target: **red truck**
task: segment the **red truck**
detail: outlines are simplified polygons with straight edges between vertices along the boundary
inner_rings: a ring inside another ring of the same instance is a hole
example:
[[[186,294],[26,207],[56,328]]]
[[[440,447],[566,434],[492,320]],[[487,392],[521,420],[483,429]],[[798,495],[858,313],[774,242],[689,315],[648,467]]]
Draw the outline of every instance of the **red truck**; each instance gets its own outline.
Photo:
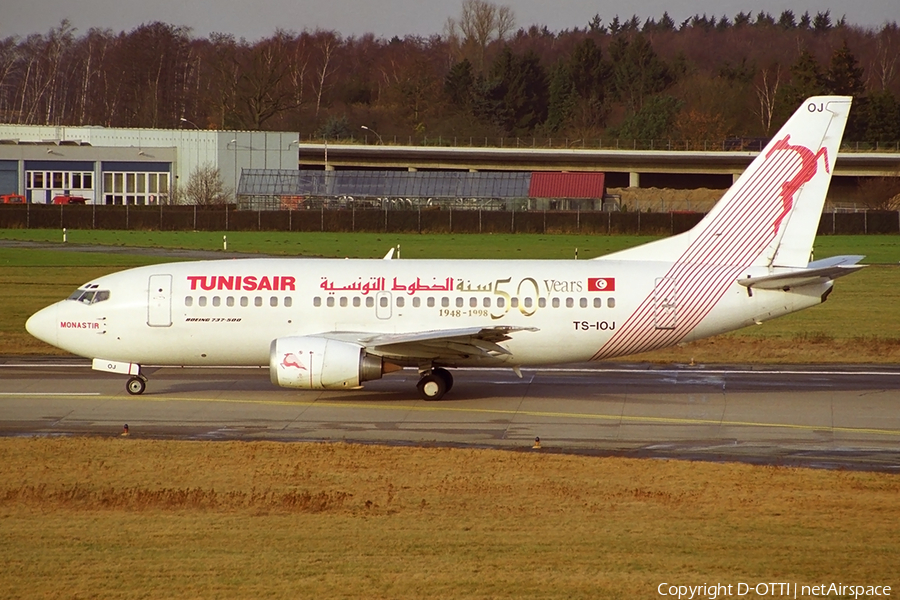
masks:
[[[53,197],[52,204],[56,205],[63,204],[86,204],[87,200],[86,198],[82,197],[63,195]]]
[[[24,196],[17,194],[8,194],[4,195],[0,195],[0,204],[22,204],[26,203],[26,199]]]

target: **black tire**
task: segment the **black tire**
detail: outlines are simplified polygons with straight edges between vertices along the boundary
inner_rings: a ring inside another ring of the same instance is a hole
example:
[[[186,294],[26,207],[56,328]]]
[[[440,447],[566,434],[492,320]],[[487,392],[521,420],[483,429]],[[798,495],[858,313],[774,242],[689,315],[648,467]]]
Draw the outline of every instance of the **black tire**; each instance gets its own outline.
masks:
[[[432,370],[432,374],[440,377],[444,380],[445,388],[445,393],[451,391],[453,384],[453,377],[450,371],[439,367]]]
[[[131,395],[140,395],[145,391],[146,387],[146,381],[139,377],[133,377],[129,379],[126,385],[126,391]]]
[[[423,399],[427,401],[435,401],[440,400],[447,391],[444,379],[437,375],[432,374],[424,376],[418,383],[417,387]]]

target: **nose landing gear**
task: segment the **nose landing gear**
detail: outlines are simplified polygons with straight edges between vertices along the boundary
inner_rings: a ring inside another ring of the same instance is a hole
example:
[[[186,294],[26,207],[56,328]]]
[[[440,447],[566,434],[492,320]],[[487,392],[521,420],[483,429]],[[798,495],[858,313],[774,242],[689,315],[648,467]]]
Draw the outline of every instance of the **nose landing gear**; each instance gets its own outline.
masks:
[[[126,385],[126,391],[131,395],[140,395],[145,391],[146,387],[146,381],[148,380],[144,377],[139,375],[129,379]]]
[[[453,378],[451,374],[448,370],[438,367],[425,372],[423,376],[418,383],[417,387],[423,399],[430,401],[440,400],[444,394],[452,389],[453,385]]]

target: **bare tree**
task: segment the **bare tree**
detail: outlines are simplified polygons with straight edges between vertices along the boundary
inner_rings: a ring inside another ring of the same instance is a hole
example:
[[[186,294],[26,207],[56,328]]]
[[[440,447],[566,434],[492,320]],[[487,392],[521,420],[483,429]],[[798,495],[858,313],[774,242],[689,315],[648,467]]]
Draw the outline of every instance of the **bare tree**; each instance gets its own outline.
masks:
[[[334,69],[331,63],[334,54],[340,43],[340,38],[333,32],[316,31],[315,42],[316,47],[320,54],[320,61],[315,70],[316,76],[315,86],[316,104],[316,108],[315,115],[318,116],[321,106],[323,96],[328,84],[327,79]]]
[[[857,201],[872,210],[879,210],[894,211],[900,208],[900,172],[896,172],[890,176],[863,178],[858,185],[856,193]]]
[[[756,92],[759,104],[757,115],[766,134],[770,131],[776,108],[776,104],[781,74],[780,66],[776,63],[773,68],[774,74],[767,68],[762,69],[761,74],[761,80],[756,85]]]
[[[191,175],[186,185],[180,192],[181,200],[186,204],[192,204],[200,206],[224,205],[233,197],[233,191],[227,188],[222,180],[220,171],[210,163],[206,163],[195,170]]]
[[[475,64],[476,68],[483,71],[485,64],[485,55],[487,47],[492,41],[505,39],[512,31],[515,26],[515,17],[511,8],[507,5],[499,6],[487,0],[463,0],[461,14],[458,20],[449,18],[445,26],[446,32],[453,46],[458,48],[462,56],[468,58]]]
[[[294,92],[289,83],[289,64],[284,60],[289,44],[289,40],[284,32],[279,31],[275,37],[259,42],[251,48],[248,59],[239,81],[239,100],[246,114],[246,126],[259,131],[266,121],[278,114],[295,107]]]
[[[876,79],[881,91],[888,89],[898,73],[898,53],[900,53],[900,27],[894,22],[884,25],[880,33],[876,38],[877,55],[872,62],[869,71],[872,77]]]

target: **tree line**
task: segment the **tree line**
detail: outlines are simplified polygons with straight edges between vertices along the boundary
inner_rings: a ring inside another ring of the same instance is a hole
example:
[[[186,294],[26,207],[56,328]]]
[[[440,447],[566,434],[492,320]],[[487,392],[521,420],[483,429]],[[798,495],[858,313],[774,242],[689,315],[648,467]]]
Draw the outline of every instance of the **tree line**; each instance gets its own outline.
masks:
[[[80,35],[66,20],[46,33],[0,39],[0,122],[21,124],[298,131],[304,139],[376,136],[380,139],[543,137],[590,140],[599,138],[705,140],[770,136],[806,96],[827,93],[851,95],[856,99],[844,140],[875,143],[900,141],[900,29],[895,21],[874,29],[855,26],[826,12],[796,15],[788,9],[779,15],[740,13],[732,17],[696,15],[677,24],[666,12],[661,17],[602,20],[598,14],[582,27],[555,32],[541,26],[516,27],[512,9],[483,0],[464,0],[459,16],[448,19],[443,35],[380,38],[370,34],[346,37],[329,30],[278,31],[266,38],[251,42],[223,32],[197,38],[188,28],[161,22],[146,23],[126,33],[94,28]]]

